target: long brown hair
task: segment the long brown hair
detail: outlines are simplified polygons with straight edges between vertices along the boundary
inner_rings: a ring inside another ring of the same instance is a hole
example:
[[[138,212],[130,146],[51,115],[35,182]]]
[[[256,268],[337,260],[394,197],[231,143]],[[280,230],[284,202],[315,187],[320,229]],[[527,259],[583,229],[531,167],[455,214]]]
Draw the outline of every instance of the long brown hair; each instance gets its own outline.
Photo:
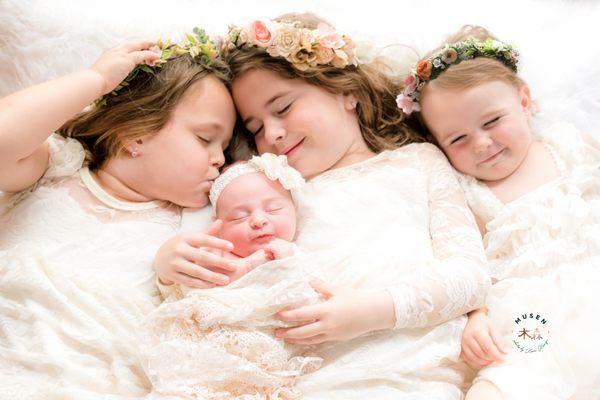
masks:
[[[156,133],[167,124],[176,106],[190,87],[209,75],[213,75],[226,84],[229,82],[230,74],[227,65],[219,59],[209,67],[198,63],[186,54],[170,60],[154,74],[140,73],[124,88],[119,91],[117,95],[109,97],[107,104],[102,106],[94,105],[65,123],[57,132],[64,136],[74,138],[81,142],[86,150],[86,162],[90,168],[98,168],[109,158],[119,155],[124,149],[123,143]]]
[[[363,138],[370,149],[375,152],[396,148],[402,145],[423,140],[405,120],[403,113],[398,109],[395,98],[402,89],[402,80],[392,75],[391,70],[381,59],[357,66],[350,65],[342,69],[329,65],[320,65],[299,71],[283,58],[270,56],[263,49],[254,47],[225,48],[223,55],[231,70],[233,80],[252,70],[259,69],[271,71],[285,79],[299,79],[335,94],[353,94],[358,101],[357,115]],[[313,14],[286,14],[274,19],[278,22],[293,21],[303,28],[314,29],[324,20]],[[250,145],[254,146],[252,136],[245,132]]]

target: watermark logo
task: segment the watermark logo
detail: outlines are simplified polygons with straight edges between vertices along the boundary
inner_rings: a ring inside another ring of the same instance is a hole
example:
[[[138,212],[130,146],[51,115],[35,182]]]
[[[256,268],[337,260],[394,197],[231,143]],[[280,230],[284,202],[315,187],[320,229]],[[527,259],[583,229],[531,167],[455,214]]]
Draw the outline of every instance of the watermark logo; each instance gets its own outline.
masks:
[[[512,332],[512,342],[520,352],[529,353],[541,352],[549,343],[549,339],[550,333],[548,320],[539,314],[531,313],[525,313],[516,317],[514,321],[515,326]]]

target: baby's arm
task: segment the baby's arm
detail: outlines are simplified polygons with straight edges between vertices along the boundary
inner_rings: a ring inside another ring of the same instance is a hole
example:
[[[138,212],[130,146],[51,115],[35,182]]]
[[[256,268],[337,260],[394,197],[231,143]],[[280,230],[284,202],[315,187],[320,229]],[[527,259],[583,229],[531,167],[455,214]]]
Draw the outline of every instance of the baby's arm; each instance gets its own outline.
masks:
[[[0,100],[0,190],[10,192],[19,191],[31,185],[43,175],[48,166],[49,154],[46,139],[56,130],[100,96],[113,90],[129,73],[139,63],[151,63],[158,59],[159,55],[146,49],[150,46],[151,42],[130,42],[107,52],[90,68],[16,92]]]

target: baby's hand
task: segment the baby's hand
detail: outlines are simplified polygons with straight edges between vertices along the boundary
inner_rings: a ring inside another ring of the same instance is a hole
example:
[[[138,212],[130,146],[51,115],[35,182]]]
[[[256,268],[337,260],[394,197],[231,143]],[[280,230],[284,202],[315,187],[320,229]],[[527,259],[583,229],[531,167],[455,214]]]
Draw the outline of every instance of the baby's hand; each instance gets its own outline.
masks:
[[[475,369],[480,369],[494,362],[502,362],[505,356],[508,352],[508,345],[492,325],[485,309],[478,309],[469,313],[469,318],[462,335],[461,358],[470,366]]]
[[[107,94],[116,88],[128,75],[135,67],[138,64],[154,65],[154,63],[160,59],[161,51],[149,50],[153,43],[149,41],[132,41],[110,50],[106,51],[95,63],[91,68],[101,76],[105,82],[104,89],[102,94]]]
[[[272,259],[281,259],[295,255],[294,254],[294,244],[283,239],[275,238],[266,245],[264,249],[267,253],[271,255]]]

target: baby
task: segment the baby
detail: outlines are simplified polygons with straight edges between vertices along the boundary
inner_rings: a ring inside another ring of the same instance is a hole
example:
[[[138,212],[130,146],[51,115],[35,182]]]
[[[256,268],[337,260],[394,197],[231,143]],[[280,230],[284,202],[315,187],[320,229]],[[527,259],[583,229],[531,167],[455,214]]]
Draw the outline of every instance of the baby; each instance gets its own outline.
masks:
[[[285,156],[265,154],[249,161],[232,164],[214,183],[209,195],[217,218],[224,221],[219,236],[234,243],[233,252],[221,252],[222,256],[236,260],[239,269],[229,277],[232,282],[227,286],[208,289],[196,289],[177,287],[172,294],[147,320],[148,333],[143,347],[148,375],[153,385],[152,398],[229,399],[298,399],[301,395],[294,387],[294,381],[299,375],[318,369],[322,359],[304,354],[306,348],[286,344],[273,336],[273,329],[287,325],[271,317],[279,310],[304,302],[315,302],[318,296],[308,283],[307,274],[291,264],[278,262],[283,259],[290,260],[296,251],[292,242],[296,227],[296,211],[291,191],[303,183],[303,179],[297,171],[288,166]]]

